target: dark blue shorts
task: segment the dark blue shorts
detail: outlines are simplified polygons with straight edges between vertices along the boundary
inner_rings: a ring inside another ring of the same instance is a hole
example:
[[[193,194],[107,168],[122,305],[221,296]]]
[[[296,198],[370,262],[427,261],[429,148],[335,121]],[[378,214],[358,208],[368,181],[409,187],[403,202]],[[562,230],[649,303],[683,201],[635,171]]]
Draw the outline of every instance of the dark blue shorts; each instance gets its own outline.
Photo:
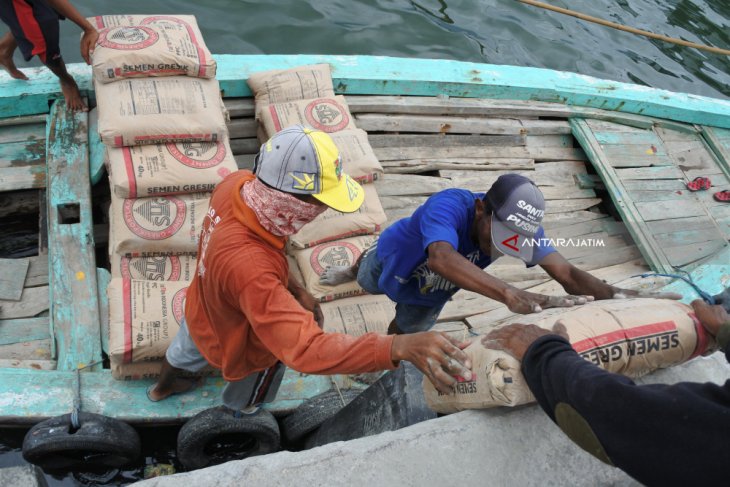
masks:
[[[0,0],[0,18],[10,29],[25,60],[29,61],[36,54],[44,64],[60,58],[59,35],[59,14],[44,0]]]

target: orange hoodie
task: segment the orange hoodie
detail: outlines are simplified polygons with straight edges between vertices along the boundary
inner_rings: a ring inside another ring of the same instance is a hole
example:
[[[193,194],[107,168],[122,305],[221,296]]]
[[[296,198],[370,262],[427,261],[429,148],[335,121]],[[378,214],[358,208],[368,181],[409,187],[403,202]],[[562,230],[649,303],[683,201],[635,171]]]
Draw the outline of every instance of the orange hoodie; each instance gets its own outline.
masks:
[[[225,178],[213,192],[208,213],[203,223],[198,252],[197,272],[187,292],[185,313],[188,329],[200,352],[212,366],[222,369],[225,380],[234,381],[271,366],[278,361],[299,372],[320,374],[359,373],[395,368],[390,356],[393,337],[371,333],[357,338],[342,334],[324,333],[315,322],[312,314],[301,306],[288,290],[288,264],[283,251],[285,239],[271,234],[261,226],[252,210],[246,206],[240,194],[242,185],[256,177],[249,171],[238,171]]]

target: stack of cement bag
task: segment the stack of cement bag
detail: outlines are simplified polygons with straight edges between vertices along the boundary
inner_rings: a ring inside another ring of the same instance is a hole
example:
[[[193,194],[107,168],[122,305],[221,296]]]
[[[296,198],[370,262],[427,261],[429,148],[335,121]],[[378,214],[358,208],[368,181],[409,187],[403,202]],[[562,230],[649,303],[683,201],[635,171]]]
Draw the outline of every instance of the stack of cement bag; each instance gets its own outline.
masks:
[[[676,301],[656,299],[636,298],[597,301],[572,308],[549,309],[541,313],[521,316],[519,323],[532,324],[551,330],[557,322],[565,327],[572,347],[586,360],[608,371],[634,378],[640,377],[658,369],[673,366],[715,350],[717,346],[714,339],[697,320],[691,307]],[[438,392],[429,381],[422,381],[427,404],[436,412],[447,413],[468,409],[481,409],[499,406],[515,406],[536,401],[521,372],[521,363],[505,351],[486,348],[478,337],[464,351],[471,358],[473,377],[472,381],[459,380],[449,395]]]
[[[91,18],[90,22],[99,29],[100,36],[92,57],[98,116],[98,131],[106,149],[111,192],[109,251],[112,279],[109,289],[110,315],[108,352],[114,378],[138,378],[154,376],[159,370],[159,362],[179,327],[183,314],[186,289],[195,272],[197,244],[203,220],[208,210],[210,191],[226,176],[237,169],[229,144],[226,124],[227,116],[215,76],[216,64],[206,46],[193,16],[110,15]]]
[[[362,184],[365,192],[365,201],[357,212],[348,215],[329,209],[290,238],[287,249],[295,275],[300,271],[301,281],[313,296],[323,302],[322,308],[325,315],[325,331],[334,331],[357,335],[372,331],[384,332],[394,315],[394,305],[386,296],[365,296],[365,291],[354,281],[334,286],[326,286],[319,283],[319,278],[328,265],[352,265],[375,241],[378,233],[386,218],[374,185],[368,184],[381,177],[383,170],[370,145],[365,131],[357,129],[344,97],[335,95],[329,65],[322,64],[255,73],[250,76],[248,84],[255,97],[256,115],[259,126],[259,138],[261,143],[284,128],[297,124],[329,133],[339,150],[343,171]]]

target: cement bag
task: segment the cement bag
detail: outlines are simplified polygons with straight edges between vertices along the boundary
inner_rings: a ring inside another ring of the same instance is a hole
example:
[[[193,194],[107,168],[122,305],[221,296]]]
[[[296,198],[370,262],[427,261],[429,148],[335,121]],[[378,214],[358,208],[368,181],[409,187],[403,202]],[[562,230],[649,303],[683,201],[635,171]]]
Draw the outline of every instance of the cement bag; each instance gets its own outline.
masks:
[[[340,265],[344,266],[353,265],[364,251],[368,249],[375,241],[375,236],[363,236],[328,242],[306,249],[293,252],[304,280],[303,284],[313,296],[321,301],[328,301],[366,293],[355,281],[348,282],[334,286],[321,285],[318,279],[328,265]]]
[[[221,99],[218,82],[214,79],[201,79],[179,76],[163,78],[129,79],[120,82],[104,84],[94,81],[99,116],[98,127],[100,137],[105,145],[115,147],[173,142],[217,142],[227,137],[226,112]]]
[[[116,148],[107,147],[108,168],[111,184],[115,195],[122,198],[134,198],[150,196],[212,191],[217,184],[230,173],[238,170],[227,139],[216,142],[187,142],[147,145]]]
[[[91,57],[94,78],[102,83],[133,77],[167,76],[180,75],[204,78],[215,78],[216,70],[216,63],[205,44],[194,16],[184,15],[177,16],[165,15],[148,16],[140,15],[107,15],[88,18],[89,22],[99,31],[99,37]]]
[[[127,363],[162,359],[172,339],[177,333],[184,314],[185,297],[189,283],[182,281],[175,282],[163,281],[150,281],[126,279],[112,279],[107,291],[109,299],[110,319],[109,354],[111,361],[118,363]]]
[[[389,325],[395,316],[395,303],[384,295],[365,295],[348,298],[326,303],[322,303],[321,307],[324,317],[324,323],[323,330],[326,332],[343,333],[354,336],[360,336],[370,332],[386,334]]]
[[[302,66],[283,70],[271,70],[251,74],[247,82],[254,95],[256,107],[260,107],[274,103],[279,103],[305,99],[330,98],[335,96],[331,75],[331,70],[329,64],[319,64]]]
[[[197,261],[197,254],[184,254],[174,255],[159,253],[144,253],[140,254],[123,255],[115,254],[111,255],[111,278],[121,278],[145,280],[168,281],[191,281],[195,272]]]
[[[343,167],[343,171],[357,181],[363,183],[369,183],[381,178],[383,174],[383,168],[373,151],[371,146],[368,141],[367,134],[364,130],[358,129],[335,132],[330,134],[339,151]]]
[[[292,125],[298,124],[325,132],[330,133],[348,129],[356,129],[353,120],[343,95],[333,97],[302,100],[273,104],[257,109],[257,118],[263,126],[268,138],[283,129]]]
[[[550,330],[557,321],[566,327],[572,347],[585,359],[608,371],[635,378],[656,370],[676,365],[713,349],[716,344],[696,319],[690,307],[675,300],[633,299],[599,301],[569,309],[551,310],[540,314],[520,316],[519,323],[534,324]],[[534,400],[521,373],[521,363],[503,351],[485,349],[478,338],[464,350],[472,360],[475,378],[468,382],[460,380],[451,394],[440,394],[428,381],[424,381],[424,391],[429,407],[438,412],[453,412],[465,409],[475,409],[523,404]]]
[[[371,234],[377,232],[387,219],[374,186],[370,185],[364,185],[365,198],[363,203],[357,211],[352,213],[342,213],[332,209],[328,209],[289,238],[291,245],[297,248],[307,248],[328,241],[354,236]]]
[[[123,199],[112,196],[111,201],[110,221],[112,240],[110,238],[110,254],[123,254],[139,252],[176,253],[195,253],[204,218],[208,209],[210,193],[195,193],[184,195],[155,197],[132,199]]]

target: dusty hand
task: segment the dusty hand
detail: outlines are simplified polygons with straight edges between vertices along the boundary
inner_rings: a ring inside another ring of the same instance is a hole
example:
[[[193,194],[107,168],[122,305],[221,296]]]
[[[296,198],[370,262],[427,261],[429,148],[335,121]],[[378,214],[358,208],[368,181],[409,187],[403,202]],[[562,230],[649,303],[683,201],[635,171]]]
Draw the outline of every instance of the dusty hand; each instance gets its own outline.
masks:
[[[314,316],[314,318],[321,329],[323,327],[324,317],[319,303],[305,288],[298,287],[298,288],[289,290],[303,308],[311,312]]]
[[[555,334],[568,338],[567,331],[564,325],[558,322],[553,327],[552,331],[534,325],[516,324],[512,324],[493,330],[482,338],[482,343],[485,348],[505,351],[517,359],[521,361],[530,345],[541,336]]]
[[[573,295],[553,296],[527,292],[520,290],[516,290],[508,293],[505,303],[510,311],[521,314],[538,313],[545,309],[557,307],[571,307],[575,305],[581,305],[594,300],[593,296],[579,296]]]
[[[705,329],[713,336],[717,336],[721,326],[726,323],[730,323],[730,316],[721,305],[710,305],[699,299],[698,299],[691,302],[691,306],[692,306],[698,319]]]
[[[456,380],[453,376],[460,376],[467,380],[471,380],[472,374],[470,370],[472,363],[461,349],[469,344],[463,343],[449,337],[443,333],[433,332],[422,332],[405,335],[398,335],[394,337],[391,353],[392,361],[406,360],[412,363],[428,378],[438,391],[445,393],[449,393]]]
[[[613,294],[612,299],[639,298],[670,299],[675,300],[679,300],[683,297],[681,294],[669,292],[657,292],[639,291],[627,289],[623,289],[614,287],[612,288]]]
[[[99,35],[96,29],[85,29],[81,39],[80,46],[81,56],[87,64],[91,64],[90,56],[94,49],[96,45]]]

